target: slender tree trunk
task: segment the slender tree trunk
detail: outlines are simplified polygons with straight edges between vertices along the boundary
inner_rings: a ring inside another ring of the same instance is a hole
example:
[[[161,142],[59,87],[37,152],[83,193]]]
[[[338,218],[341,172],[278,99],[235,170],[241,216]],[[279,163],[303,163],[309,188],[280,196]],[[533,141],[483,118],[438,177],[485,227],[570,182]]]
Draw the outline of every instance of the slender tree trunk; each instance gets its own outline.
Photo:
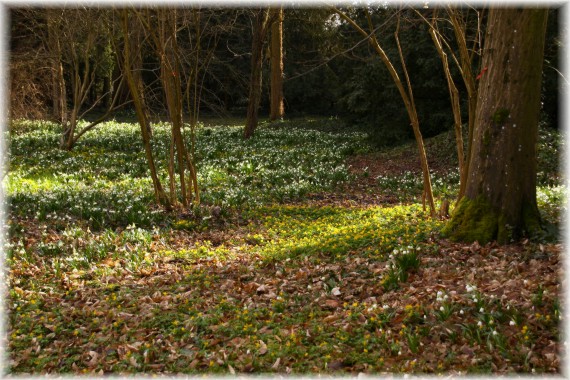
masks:
[[[244,132],[244,138],[248,139],[253,135],[258,123],[258,111],[261,97],[262,81],[263,45],[265,38],[269,16],[269,9],[260,9],[257,12],[254,22],[252,45],[251,72],[249,88],[249,99],[248,104],[246,124]]]
[[[413,98],[412,89],[406,68],[398,38],[398,30],[395,34],[401,61],[405,76],[406,76],[407,90],[389,58],[378,42],[376,38],[370,14],[366,11],[367,18],[370,34],[361,28],[356,22],[343,12],[333,6],[332,8],[336,13],[362,35],[367,38],[370,44],[378,54],[391,76],[400,94],[408,114],[412,127],[418,148],[420,161],[422,169],[424,189],[423,196],[429,202],[431,216],[436,217],[436,211],[433,196],[428,163],[422,136],[419,126],[419,121]]]
[[[464,196],[467,185],[467,178],[470,167],[470,160],[473,143],[475,124],[475,120],[477,109],[477,88],[474,75],[472,71],[473,55],[469,53],[466,37],[466,26],[459,21],[459,12],[455,9],[449,6],[447,12],[451,21],[459,50],[460,60],[460,67],[463,80],[467,90],[468,98],[468,126],[467,153],[460,172],[460,187],[457,202]]]
[[[443,66],[445,75],[448,85],[454,119],[454,127],[456,140],[460,177],[460,183],[466,179],[464,151],[463,146],[462,125],[459,92],[454,82],[449,66],[447,55],[444,51],[440,38],[436,32],[435,25],[435,21],[431,24],[430,33],[435,46],[440,56]]]
[[[495,239],[503,244],[525,232],[531,234],[542,228],[536,198],[536,149],[540,104],[541,77],[547,14],[547,9],[528,8],[490,9],[483,55],[483,65],[487,70],[480,79],[474,135],[466,190],[444,232],[454,240],[487,242]]]
[[[273,11],[277,13],[277,16],[271,27],[271,81],[270,120],[282,119],[284,115],[283,88],[283,9],[282,7]]]
[[[57,10],[53,9],[49,9],[47,12],[48,39],[49,49],[50,49],[52,73],[52,118],[64,127],[67,123],[66,91],[63,66],[61,58],[62,54],[57,26]]]
[[[145,154],[150,171],[156,200],[168,210],[172,208],[170,201],[164,190],[158,177],[151,147],[150,142],[151,137],[149,133],[150,125],[143,93],[142,78],[140,72],[140,52],[135,52],[131,50],[131,43],[130,38],[134,39],[134,44],[138,45],[138,31],[131,37],[129,31],[129,19],[127,10],[122,10],[122,24],[124,36],[124,53],[123,57],[124,73],[134,104],[138,121],[141,128],[141,132]]]

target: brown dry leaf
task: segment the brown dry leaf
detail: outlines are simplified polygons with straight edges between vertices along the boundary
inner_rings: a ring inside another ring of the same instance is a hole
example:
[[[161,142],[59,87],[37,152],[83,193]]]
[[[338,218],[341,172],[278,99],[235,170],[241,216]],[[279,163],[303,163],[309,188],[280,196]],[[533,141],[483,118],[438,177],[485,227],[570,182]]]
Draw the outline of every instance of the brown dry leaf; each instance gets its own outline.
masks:
[[[325,302],[326,307],[335,308],[339,307],[340,304],[339,301],[331,299],[327,299]]]
[[[233,375],[237,374],[236,373],[235,369],[230,365],[228,363],[228,368],[229,372]]]
[[[258,351],[259,356],[260,355],[264,355],[266,354],[268,350],[267,345],[262,341],[264,340],[259,340],[260,347]]]
[[[136,368],[139,368],[140,366],[137,362],[134,356],[130,356],[129,359],[130,364]]]
[[[280,360],[282,359],[278,358],[277,359],[271,367],[273,369],[277,369],[280,363]]]
[[[260,285],[256,290],[256,291],[258,294],[267,293],[268,291],[268,287],[265,285]]]
[[[90,368],[94,367],[97,365],[98,359],[100,355],[96,352],[94,351],[90,351],[89,350],[88,355],[91,359],[87,361],[86,360],[86,365]]]
[[[328,323],[334,322],[340,318],[338,315],[333,314],[328,316],[323,319],[323,322]]]

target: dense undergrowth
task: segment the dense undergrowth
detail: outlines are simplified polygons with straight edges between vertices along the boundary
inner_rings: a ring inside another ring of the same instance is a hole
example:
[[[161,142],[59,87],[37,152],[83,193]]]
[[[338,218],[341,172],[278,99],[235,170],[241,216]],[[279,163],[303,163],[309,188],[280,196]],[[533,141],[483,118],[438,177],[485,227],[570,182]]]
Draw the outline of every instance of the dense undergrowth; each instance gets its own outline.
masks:
[[[7,259],[9,267],[9,371],[13,373],[129,373],[134,372],[189,373],[282,372],[286,373],[381,372],[558,372],[559,268],[560,245],[539,241],[522,241],[508,247],[455,245],[437,238],[445,220],[431,219],[420,203],[421,183],[415,169],[386,173],[350,168],[346,159],[364,157],[402,162],[412,167],[413,145],[372,153],[364,133],[336,129],[335,120],[283,123],[263,126],[252,140],[244,142],[238,127],[209,126],[198,129],[196,152],[203,206],[168,214],[155,206],[136,124],[109,122],[86,135],[71,153],[56,149],[60,132],[54,124],[22,121],[14,123],[10,132],[9,172],[4,180],[9,205]],[[563,143],[553,132],[540,132],[538,200],[545,219],[556,223],[565,209],[564,188],[559,177],[557,151]],[[457,190],[451,133],[426,141],[434,164],[434,190],[438,199],[452,199]],[[351,191],[351,184],[372,180],[365,193],[379,193],[391,197],[393,203],[365,204],[332,201]],[[168,154],[167,125],[155,126],[155,152],[162,169]]]

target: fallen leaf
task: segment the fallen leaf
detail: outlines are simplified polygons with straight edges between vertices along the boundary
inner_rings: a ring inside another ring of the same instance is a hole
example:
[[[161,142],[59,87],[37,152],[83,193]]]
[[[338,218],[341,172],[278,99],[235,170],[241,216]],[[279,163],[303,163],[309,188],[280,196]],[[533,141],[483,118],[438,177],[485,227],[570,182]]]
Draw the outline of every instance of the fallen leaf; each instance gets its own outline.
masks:
[[[86,362],[86,365],[91,368],[97,365],[98,359],[100,355],[96,352],[94,351],[90,351],[89,350],[88,355],[92,358]]]
[[[267,352],[268,351],[267,346],[263,341],[264,340],[259,340],[260,345],[260,349],[258,350],[258,354],[261,355],[265,355]]]
[[[328,307],[332,308],[336,308],[338,307],[340,303],[336,300],[328,299],[325,301],[325,305]]]
[[[280,363],[280,358],[277,358],[277,359],[271,367],[273,369],[277,369]]]

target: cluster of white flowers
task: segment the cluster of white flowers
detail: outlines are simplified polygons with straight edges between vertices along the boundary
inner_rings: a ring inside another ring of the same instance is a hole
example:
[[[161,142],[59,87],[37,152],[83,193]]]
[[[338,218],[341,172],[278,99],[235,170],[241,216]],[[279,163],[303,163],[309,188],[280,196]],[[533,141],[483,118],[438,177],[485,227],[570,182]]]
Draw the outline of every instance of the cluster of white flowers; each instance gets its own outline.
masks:
[[[448,300],[449,296],[443,292],[442,291],[438,291],[436,297],[436,301],[439,302],[444,302]]]

